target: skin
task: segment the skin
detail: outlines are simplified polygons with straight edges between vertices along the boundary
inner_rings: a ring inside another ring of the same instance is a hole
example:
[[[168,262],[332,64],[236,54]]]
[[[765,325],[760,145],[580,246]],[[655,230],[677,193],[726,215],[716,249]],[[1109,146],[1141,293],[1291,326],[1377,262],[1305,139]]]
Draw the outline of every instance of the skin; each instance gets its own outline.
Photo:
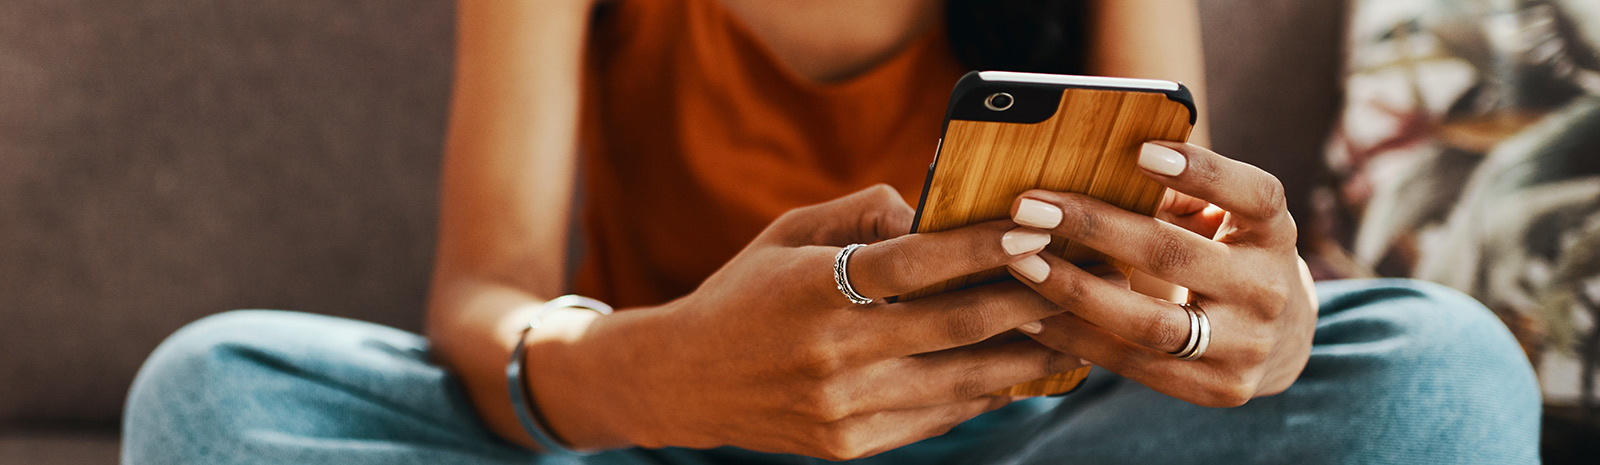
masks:
[[[1184,155],[1188,167],[1174,177],[1143,170],[1144,174],[1173,190],[1157,219],[1135,214],[1083,195],[1036,190],[1021,194],[1012,209],[1026,199],[1045,202],[1063,212],[1061,223],[1040,230],[1087,245],[1154,277],[1190,288],[1191,301],[1205,310],[1214,329],[1212,343],[1202,359],[1185,363],[1168,354],[1183,348],[1188,339],[1188,318],[1173,303],[1134,292],[1048,254],[1037,254],[1050,265],[1050,274],[1037,284],[1012,270],[1013,275],[1068,312],[1043,319],[1043,331],[1032,336],[1044,345],[1081,356],[1097,365],[1171,396],[1208,407],[1236,407],[1256,397],[1280,393],[1290,386],[1308,361],[1317,309],[1311,274],[1295,251],[1296,229],[1285,203],[1282,184],[1269,173],[1195,145],[1160,142]]]
[[[1081,366],[1080,357],[1180,398],[1204,405],[1234,405],[1285,389],[1305,364],[1315,312],[1305,274],[1297,274],[1293,223],[1282,206],[1280,185],[1267,173],[1185,144],[1189,168],[1175,177],[1146,174],[1184,194],[1169,195],[1160,221],[1116,212],[1093,200],[1042,191],[1023,195],[1062,208],[1068,221],[1046,231],[1088,243],[1157,277],[1193,288],[1218,330],[1207,355],[1200,362],[1179,362],[1164,353],[1187,322],[1175,304],[1146,297],[1057,260],[1048,279],[989,286],[897,304],[852,305],[834,289],[830,267],[840,245],[869,242],[850,261],[854,286],[869,298],[894,295],[954,276],[1013,263],[1036,252],[1006,253],[1000,237],[1018,225],[1003,220],[935,234],[907,235],[913,211],[894,190],[881,186],[785,214],[691,294],[657,307],[630,309],[602,318],[581,310],[556,312],[527,337],[528,389],[558,438],[577,448],[733,446],[835,459],[866,456],[926,438],[1011,400],[983,396],[994,389]],[[458,375],[471,402],[489,429],[511,442],[534,447],[513,416],[502,369],[536,305],[563,292],[577,140],[577,109],[590,0],[464,0],[459,3],[456,77],[443,173],[439,239],[426,328],[437,361]],[[799,75],[822,83],[850,78],[879,62],[938,22],[940,5],[934,0],[721,0]],[[1159,0],[1097,1],[1093,21],[1103,27],[1090,61],[1098,74],[1183,80],[1200,91],[1198,25],[1194,4]],[[1031,339],[973,348],[967,345],[1040,319],[1045,329]]]

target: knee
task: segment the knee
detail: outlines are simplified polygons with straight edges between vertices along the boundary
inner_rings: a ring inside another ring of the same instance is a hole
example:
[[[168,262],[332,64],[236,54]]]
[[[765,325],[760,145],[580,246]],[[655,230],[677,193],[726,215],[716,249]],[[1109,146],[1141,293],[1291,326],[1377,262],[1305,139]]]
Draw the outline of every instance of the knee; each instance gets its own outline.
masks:
[[[150,355],[140,370],[134,386],[134,394],[151,384],[160,385],[164,388],[180,386],[203,387],[212,382],[226,378],[225,374],[240,365],[249,365],[256,361],[250,353],[270,350],[281,342],[275,335],[292,333],[299,315],[287,312],[252,310],[240,310],[212,315],[188,324],[163,341]]]
[[[1474,299],[1456,290],[1437,284],[1413,280],[1386,279],[1340,283],[1325,297],[1319,318],[1316,343],[1319,349],[1371,354],[1377,358],[1367,360],[1423,372],[1439,369],[1451,370],[1462,369],[1480,374],[1516,378],[1524,375],[1531,380],[1531,367],[1516,341],[1504,324],[1488,309]]]
[[[245,409],[257,408],[246,392],[273,384],[284,372],[273,367],[274,353],[295,345],[297,340],[283,336],[304,331],[309,315],[274,311],[233,311],[207,317],[186,325],[159,345],[141,367],[129,392],[124,414],[124,463],[205,463],[207,437],[226,437],[232,434],[229,418],[236,418]]]
[[[1323,385],[1325,395],[1346,396],[1351,402],[1342,410],[1369,431],[1417,440],[1404,447],[1442,455],[1483,453],[1479,446],[1496,443],[1500,457],[1522,457],[1537,450],[1540,393],[1530,363],[1504,324],[1489,310],[1469,296],[1440,285],[1410,280],[1378,280],[1328,284],[1321,312],[1312,361],[1302,379],[1338,380]]]

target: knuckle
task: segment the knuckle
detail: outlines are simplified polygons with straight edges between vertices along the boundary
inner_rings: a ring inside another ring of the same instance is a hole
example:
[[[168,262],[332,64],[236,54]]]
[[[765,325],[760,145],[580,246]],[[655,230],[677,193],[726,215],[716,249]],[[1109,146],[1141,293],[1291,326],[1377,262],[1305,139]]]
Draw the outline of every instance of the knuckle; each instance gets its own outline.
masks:
[[[1257,313],[1270,319],[1278,317],[1288,305],[1289,297],[1289,291],[1283,277],[1270,275],[1241,281],[1244,288],[1241,293],[1248,298],[1247,302],[1255,309]]]
[[[833,423],[848,417],[854,413],[848,401],[849,397],[838,394],[835,389],[824,386],[810,390],[799,404],[801,415],[819,423]]]
[[[842,371],[845,367],[845,360],[841,355],[833,351],[819,348],[815,348],[808,350],[798,350],[793,364],[795,371],[799,374],[809,379],[820,380],[829,378]]]
[[[1188,247],[1176,234],[1170,231],[1163,231],[1157,236],[1148,264],[1152,273],[1158,276],[1167,276],[1190,267],[1195,259],[1195,252]]]
[[[782,231],[792,229],[796,223],[802,218],[806,216],[807,212],[817,207],[813,206],[811,207],[801,207],[788,210],[779,215],[775,220],[770,223],[769,230],[773,230]]]
[[[1003,264],[1012,257],[1003,247],[1001,239],[1006,229],[995,228],[999,232],[995,234],[972,234],[964,239],[951,259],[956,261],[961,270],[975,271],[993,268]]]
[[[881,248],[877,266],[883,271],[876,274],[883,284],[889,288],[889,292],[899,293],[913,290],[917,282],[916,277],[924,274],[927,265],[902,242],[885,242],[878,244]]]
[[[860,435],[854,433],[849,426],[836,426],[828,430],[827,437],[823,448],[824,458],[834,461],[842,461],[851,460],[863,457],[867,453],[866,443]]]
[[[950,388],[953,398],[962,400],[975,398],[987,394],[988,390],[985,381],[986,379],[984,369],[975,366],[963,369],[956,377]]]
[[[833,447],[828,447],[823,449],[821,453],[817,454],[818,458],[834,462],[839,462],[851,460],[855,458]]]
[[[1270,318],[1276,318],[1284,312],[1288,305],[1289,299],[1287,291],[1280,286],[1275,286],[1265,292],[1265,294],[1261,297],[1260,304],[1264,315]]]
[[[962,420],[950,421],[940,424],[932,429],[926,436],[930,437],[941,436],[951,431],[961,424],[965,419]]]
[[[1059,373],[1079,367],[1078,357],[1069,354],[1058,350],[1051,350],[1046,355],[1042,365],[1043,371],[1043,375],[1049,375]]]
[[[900,196],[897,190],[887,183],[879,183],[871,186],[867,189],[870,195],[880,200],[886,200],[891,201],[900,200]]]
[[[1087,280],[1088,273],[1056,273],[1060,276],[1055,279],[1051,288],[1054,292],[1053,300],[1059,305],[1066,307],[1071,307],[1081,303],[1087,298],[1089,282]]]
[[[1242,406],[1252,399],[1254,394],[1254,387],[1248,383],[1227,383],[1213,389],[1212,394],[1215,403],[1217,407],[1221,407],[1230,408]]]
[[[1064,234],[1081,239],[1095,236],[1102,227],[1104,221],[1100,214],[1094,209],[1095,205],[1084,197],[1074,195],[1064,196],[1060,202],[1063,213],[1063,218],[1059,228]]]
[[[1242,373],[1238,372],[1231,372],[1219,377],[1219,381],[1211,386],[1206,391],[1208,395],[1210,406],[1215,407],[1229,408],[1241,406],[1245,404],[1254,397],[1256,390],[1256,383]]]
[[[952,310],[945,322],[945,332],[949,341],[962,345],[966,345],[980,342],[989,336],[992,328],[996,325],[996,318],[994,312],[996,304],[987,302],[967,302],[959,308]]]
[[[1260,216],[1267,217],[1272,217],[1287,211],[1287,198],[1285,188],[1281,181],[1276,177],[1264,172],[1265,177],[1259,190],[1260,194],[1258,198],[1259,203],[1256,207]]]
[[[1263,340],[1246,344],[1238,349],[1237,359],[1242,362],[1247,366],[1258,366],[1265,362],[1271,355],[1271,350]]]
[[[1221,176],[1217,162],[1213,157],[1188,157],[1188,165],[1185,170],[1185,174],[1195,183],[1203,185],[1213,185],[1218,183]]]
[[[1185,324],[1178,324],[1169,311],[1149,311],[1144,318],[1144,333],[1152,345],[1159,350],[1170,351],[1182,347],[1189,342],[1190,332],[1187,316],[1183,319]]]
[[[1296,222],[1285,206],[1281,215],[1277,216],[1280,223],[1277,229],[1283,235],[1284,239],[1281,243],[1283,247],[1292,252],[1298,251],[1295,247],[1297,243],[1299,235],[1299,230]]]

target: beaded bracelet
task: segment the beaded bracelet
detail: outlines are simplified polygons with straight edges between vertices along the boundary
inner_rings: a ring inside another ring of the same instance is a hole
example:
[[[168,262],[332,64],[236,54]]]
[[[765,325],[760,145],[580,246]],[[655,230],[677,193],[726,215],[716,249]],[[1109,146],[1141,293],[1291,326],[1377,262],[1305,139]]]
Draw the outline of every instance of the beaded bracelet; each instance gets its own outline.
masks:
[[[526,350],[526,339],[531,332],[539,327],[544,317],[557,310],[571,308],[594,311],[602,315],[609,315],[614,310],[610,306],[596,299],[575,295],[565,295],[544,303],[532,317],[527,327],[521,333],[506,369],[509,390],[514,411],[525,432],[549,455],[584,456],[590,455],[594,453],[576,451],[564,445],[550,433],[550,429],[530,397],[523,376],[523,363]]]

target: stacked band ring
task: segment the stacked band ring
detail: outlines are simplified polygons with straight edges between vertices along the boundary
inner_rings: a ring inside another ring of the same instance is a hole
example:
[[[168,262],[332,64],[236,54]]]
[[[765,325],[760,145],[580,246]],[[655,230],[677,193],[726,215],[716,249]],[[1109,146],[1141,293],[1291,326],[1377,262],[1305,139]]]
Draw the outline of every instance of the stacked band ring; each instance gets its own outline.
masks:
[[[1194,304],[1186,303],[1181,305],[1188,316],[1190,329],[1188,341],[1183,348],[1170,354],[1184,361],[1191,361],[1199,359],[1207,350],[1211,337],[1211,326],[1203,308]]]
[[[857,250],[866,246],[863,244],[850,244],[841,249],[835,258],[833,272],[838,290],[851,302],[857,304],[869,304],[875,301],[856,292],[851,283],[848,274],[848,262],[851,255]]]

